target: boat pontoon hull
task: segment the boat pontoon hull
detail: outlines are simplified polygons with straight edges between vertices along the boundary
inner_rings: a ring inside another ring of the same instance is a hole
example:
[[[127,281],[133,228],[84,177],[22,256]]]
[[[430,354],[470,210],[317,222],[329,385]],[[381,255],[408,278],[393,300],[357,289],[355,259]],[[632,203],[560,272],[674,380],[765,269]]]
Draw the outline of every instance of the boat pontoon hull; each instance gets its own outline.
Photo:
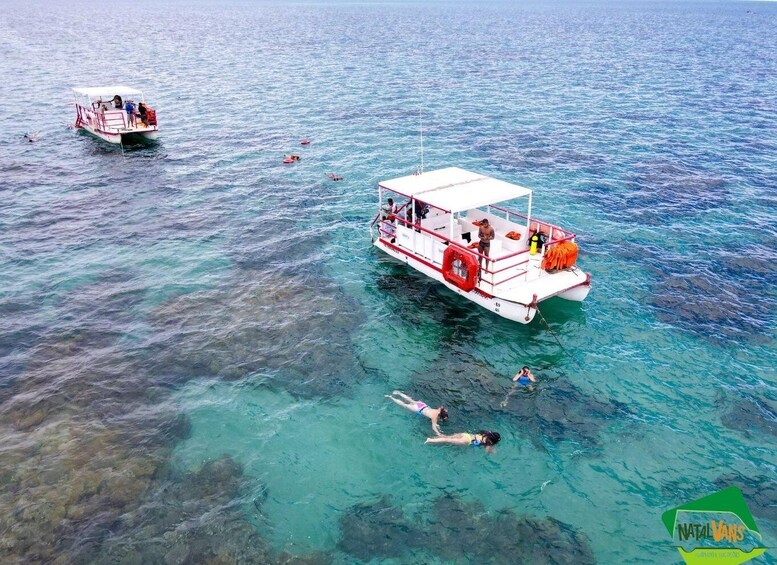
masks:
[[[113,133],[97,131],[83,125],[80,129],[92,135],[109,143],[118,145],[121,144],[127,145],[135,143],[152,143],[158,139],[158,130],[144,131],[135,131],[123,133]]]

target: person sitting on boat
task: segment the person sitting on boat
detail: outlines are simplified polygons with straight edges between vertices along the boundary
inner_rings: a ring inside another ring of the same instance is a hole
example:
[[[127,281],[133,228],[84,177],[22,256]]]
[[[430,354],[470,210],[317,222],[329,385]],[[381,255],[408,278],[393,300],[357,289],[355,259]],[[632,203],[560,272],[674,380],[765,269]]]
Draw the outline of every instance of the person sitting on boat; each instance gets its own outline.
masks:
[[[513,378],[513,382],[516,382],[523,385],[528,385],[532,383],[536,382],[536,378],[532,373],[528,366],[524,366]]]
[[[498,432],[484,430],[480,430],[477,434],[464,433],[460,433],[449,435],[441,435],[437,437],[430,437],[426,439],[425,444],[447,443],[458,445],[483,446],[488,453],[494,453],[493,446],[500,441],[501,437]]]
[[[431,419],[432,429],[438,436],[442,435],[438,422],[440,420],[447,420],[448,414],[444,406],[435,409],[430,407],[426,403],[412,399],[412,398],[400,391],[396,390],[390,395],[385,395],[385,397],[391,400],[398,405],[410,411],[427,417]],[[395,395],[401,398],[394,398]]]
[[[127,100],[124,108],[127,114],[127,121],[129,127],[136,127],[136,111],[134,103],[130,100]]]
[[[119,95],[115,95],[112,100],[114,105],[114,109],[119,109],[123,108],[123,103],[122,99]]]
[[[393,198],[389,197],[386,204],[382,206],[383,216],[384,220],[394,221],[394,217],[397,212],[397,208],[394,203]]]
[[[495,237],[495,232],[494,228],[490,226],[487,218],[485,218],[479,223],[478,234],[479,239],[478,248],[478,252],[486,257],[490,257],[490,248],[491,242]],[[482,258],[479,258],[479,264],[482,268]]]
[[[418,200],[415,200],[414,208],[415,208],[414,212],[416,219],[419,224],[421,219],[425,219],[429,209],[428,205]]]

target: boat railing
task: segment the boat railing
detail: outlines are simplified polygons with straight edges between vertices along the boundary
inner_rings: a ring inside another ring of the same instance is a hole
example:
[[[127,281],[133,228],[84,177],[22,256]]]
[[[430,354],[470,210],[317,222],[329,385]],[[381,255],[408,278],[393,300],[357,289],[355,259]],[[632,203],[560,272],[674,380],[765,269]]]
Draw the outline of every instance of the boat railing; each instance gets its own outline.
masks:
[[[127,128],[126,113],[124,110],[116,109],[103,111],[90,109],[81,105],[77,105],[77,115],[80,122],[85,123],[90,123],[94,128],[106,131],[110,129],[120,130]]]
[[[122,110],[112,110],[114,111],[109,111],[97,113],[104,129],[112,128],[113,129],[123,129],[127,127],[126,118],[126,113]]]
[[[495,258],[482,254],[478,251],[449,238],[436,231],[427,229],[419,224],[409,221],[399,216],[395,216],[393,221],[386,219],[380,219],[380,211],[376,216],[371,225],[378,224],[378,231],[383,239],[396,239],[397,233],[397,224],[416,233],[422,233],[431,236],[433,240],[446,246],[453,245],[474,256],[481,266],[480,273],[480,286],[485,285],[492,289],[526,274],[528,270],[528,249],[522,250]],[[444,250],[427,249],[422,242],[420,246],[424,246],[424,251],[420,252],[417,245],[414,241],[411,250],[413,255],[423,257],[436,269],[442,269],[442,255]]]
[[[574,234],[565,230],[560,227],[553,224],[532,218],[530,223],[530,227],[535,224],[539,227],[544,227],[545,230],[540,229],[540,231],[545,231],[548,236],[549,242],[551,241],[555,243],[559,242],[563,238],[574,238]],[[528,221],[530,219],[525,215],[521,214],[499,206],[491,205],[490,208],[506,213],[508,222],[511,215]]]

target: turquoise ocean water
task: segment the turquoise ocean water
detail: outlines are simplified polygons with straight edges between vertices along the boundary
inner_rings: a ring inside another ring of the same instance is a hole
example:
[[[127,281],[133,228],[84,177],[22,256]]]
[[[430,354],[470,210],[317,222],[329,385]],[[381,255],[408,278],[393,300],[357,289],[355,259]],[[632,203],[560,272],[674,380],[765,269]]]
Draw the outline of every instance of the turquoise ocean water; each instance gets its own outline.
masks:
[[[741,486],[768,545],[777,545],[777,393],[775,327],[777,267],[777,5],[765,2],[182,2],[113,4],[10,2],[0,16],[0,254],[0,559],[5,563],[679,563],[660,518],[665,510],[729,485]],[[483,311],[373,250],[367,228],[376,208],[376,181],[411,173],[419,164],[419,108],[423,119],[426,169],[459,166],[534,188],[535,216],[577,232],[583,269],[592,273],[594,287],[583,305],[551,299],[541,309],[569,356],[539,319],[523,327]],[[161,141],[153,147],[114,148],[74,130],[69,88],[113,83],[139,86],[160,117]],[[495,452],[423,445],[430,425],[383,398],[395,388],[450,410],[447,432],[496,429],[503,437]],[[512,389],[509,377],[527,363],[540,378],[535,388]],[[280,162],[291,151],[303,158],[291,167]],[[42,132],[36,144],[22,139],[27,130]],[[327,170],[344,175],[343,182],[329,182]]]

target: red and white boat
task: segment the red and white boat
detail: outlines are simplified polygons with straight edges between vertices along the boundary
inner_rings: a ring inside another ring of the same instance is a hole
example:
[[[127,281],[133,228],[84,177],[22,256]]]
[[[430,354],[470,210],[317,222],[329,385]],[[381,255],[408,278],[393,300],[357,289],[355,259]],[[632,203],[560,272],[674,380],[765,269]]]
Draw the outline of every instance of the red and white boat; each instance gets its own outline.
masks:
[[[370,226],[374,245],[384,252],[443,284],[451,290],[505,318],[522,323],[529,323],[535,315],[540,302],[554,296],[573,301],[584,301],[590,290],[590,276],[575,265],[577,254],[574,233],[532,217],[532,190],[459,168],[453,167],[379,182],[378,189],[380,210]],[[482,255],[472,246],[478,242],[478,224],[486,218],[495,231],[495,238],[491,241],[489,257]],[[499,205],[520,199],[526,200],[526,215],[517,213]],[[384,203],[389,196],[395,203],[392,210]]]
[[[78,87],[73,89],[76,113],[75,129],[82,129],[110,143],[118,144],[136,141],[151,141],[157,139],[158,131],[158,124],[155,110],[146,105],[143,93],[139,90],[125,86],[109,86],[105,87]],[[126,106],[127,102],[131,102],[134,109],[130,114]]]

